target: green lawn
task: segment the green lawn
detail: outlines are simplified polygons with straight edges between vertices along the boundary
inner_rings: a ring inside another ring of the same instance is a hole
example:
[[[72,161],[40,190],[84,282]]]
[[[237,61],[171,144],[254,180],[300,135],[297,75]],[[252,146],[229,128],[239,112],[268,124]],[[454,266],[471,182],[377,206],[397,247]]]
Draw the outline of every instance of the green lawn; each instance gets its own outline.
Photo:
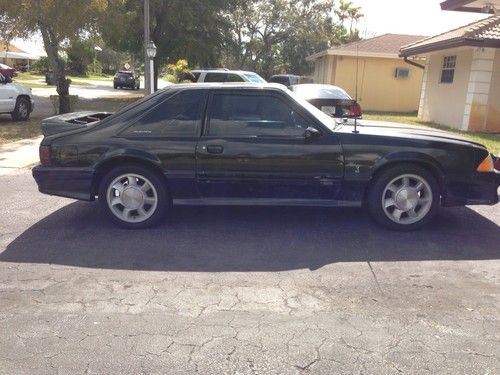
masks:
[[[472,132],[466,132],[453,129],[437,124],[429,122],[425,122],[418,119],[416,113],[403,113],[381,112],[363,112],[363,118],[372,120],[396,122],[408,124],[426,126],[443,130],[471,139],[484,145],[495,155],[500,155],[500,134],[492,134]]]

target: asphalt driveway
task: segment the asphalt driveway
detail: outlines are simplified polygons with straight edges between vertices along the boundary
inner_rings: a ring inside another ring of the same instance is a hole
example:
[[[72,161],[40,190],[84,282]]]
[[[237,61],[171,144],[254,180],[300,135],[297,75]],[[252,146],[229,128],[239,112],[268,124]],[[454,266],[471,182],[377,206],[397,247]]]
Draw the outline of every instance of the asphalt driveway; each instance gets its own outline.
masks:
[[[0,177],[0,373],[126,373],[275,374],[391,373],[489,374],[500,373],[500,206],[445,209],[433,226],[415,233],[393,233],[373,225],[362,211],[357,209],[239,208],[175,208],[166,222],[153,229],[134,231],[120,230],[102,218],[96,204],[39,195],[28,171]]]

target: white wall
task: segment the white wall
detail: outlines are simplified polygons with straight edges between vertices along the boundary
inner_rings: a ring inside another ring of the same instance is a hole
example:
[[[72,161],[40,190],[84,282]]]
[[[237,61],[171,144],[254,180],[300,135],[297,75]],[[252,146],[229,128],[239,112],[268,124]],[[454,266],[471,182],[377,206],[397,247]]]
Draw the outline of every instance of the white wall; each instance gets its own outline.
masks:
[[[465,48],[461,49],[450,49],[432,54],[427,57],[427,67],[425,79],[419,114],[420,118],[425,121],[429,121],[444,125],[458,129],[462,128],[463,119],[473,53],[471,48]],[[452,55],[457,55],[453,84],[440,83],[443,58]]]

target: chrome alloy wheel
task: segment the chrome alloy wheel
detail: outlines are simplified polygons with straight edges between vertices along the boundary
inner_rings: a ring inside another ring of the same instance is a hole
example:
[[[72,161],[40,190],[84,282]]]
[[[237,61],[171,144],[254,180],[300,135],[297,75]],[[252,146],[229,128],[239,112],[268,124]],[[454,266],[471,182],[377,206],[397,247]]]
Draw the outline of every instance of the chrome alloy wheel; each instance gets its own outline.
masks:
[[[158,204],[158,194],[153,184],[146,178],[137,174],[124,174],[114,179],[109,185],[107,189],[107,203],[112,213],[121,220],[130,223],[138,223],[146,220],[154,214]]]
[[[24,119],[25,118],[28,116],[29,110],[27,102],[23,100],[21,100],[18,105],[18,110],[20,117]]]
[[[382,206],[387,217],[398,224],[412,224],[417,222],[424,218],[431,209],[433,198],[431,187],[425,179],[417,175],[409,174],[405,174],[395,178],[387,184],[382,195]]]

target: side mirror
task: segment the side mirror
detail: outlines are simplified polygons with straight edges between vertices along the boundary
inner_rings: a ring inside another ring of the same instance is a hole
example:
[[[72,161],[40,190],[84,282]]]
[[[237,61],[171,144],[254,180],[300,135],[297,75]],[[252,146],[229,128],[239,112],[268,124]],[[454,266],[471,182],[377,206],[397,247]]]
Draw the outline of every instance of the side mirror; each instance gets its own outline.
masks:
[[[5,77],[4,83],[12,83],[12,78],[10,77]]]
[[[321,132],[317,129],[311,126],[310,126],[305,130],[304,137],[307,140],[313,140],[311,139],[318,138],[321,134]]]

